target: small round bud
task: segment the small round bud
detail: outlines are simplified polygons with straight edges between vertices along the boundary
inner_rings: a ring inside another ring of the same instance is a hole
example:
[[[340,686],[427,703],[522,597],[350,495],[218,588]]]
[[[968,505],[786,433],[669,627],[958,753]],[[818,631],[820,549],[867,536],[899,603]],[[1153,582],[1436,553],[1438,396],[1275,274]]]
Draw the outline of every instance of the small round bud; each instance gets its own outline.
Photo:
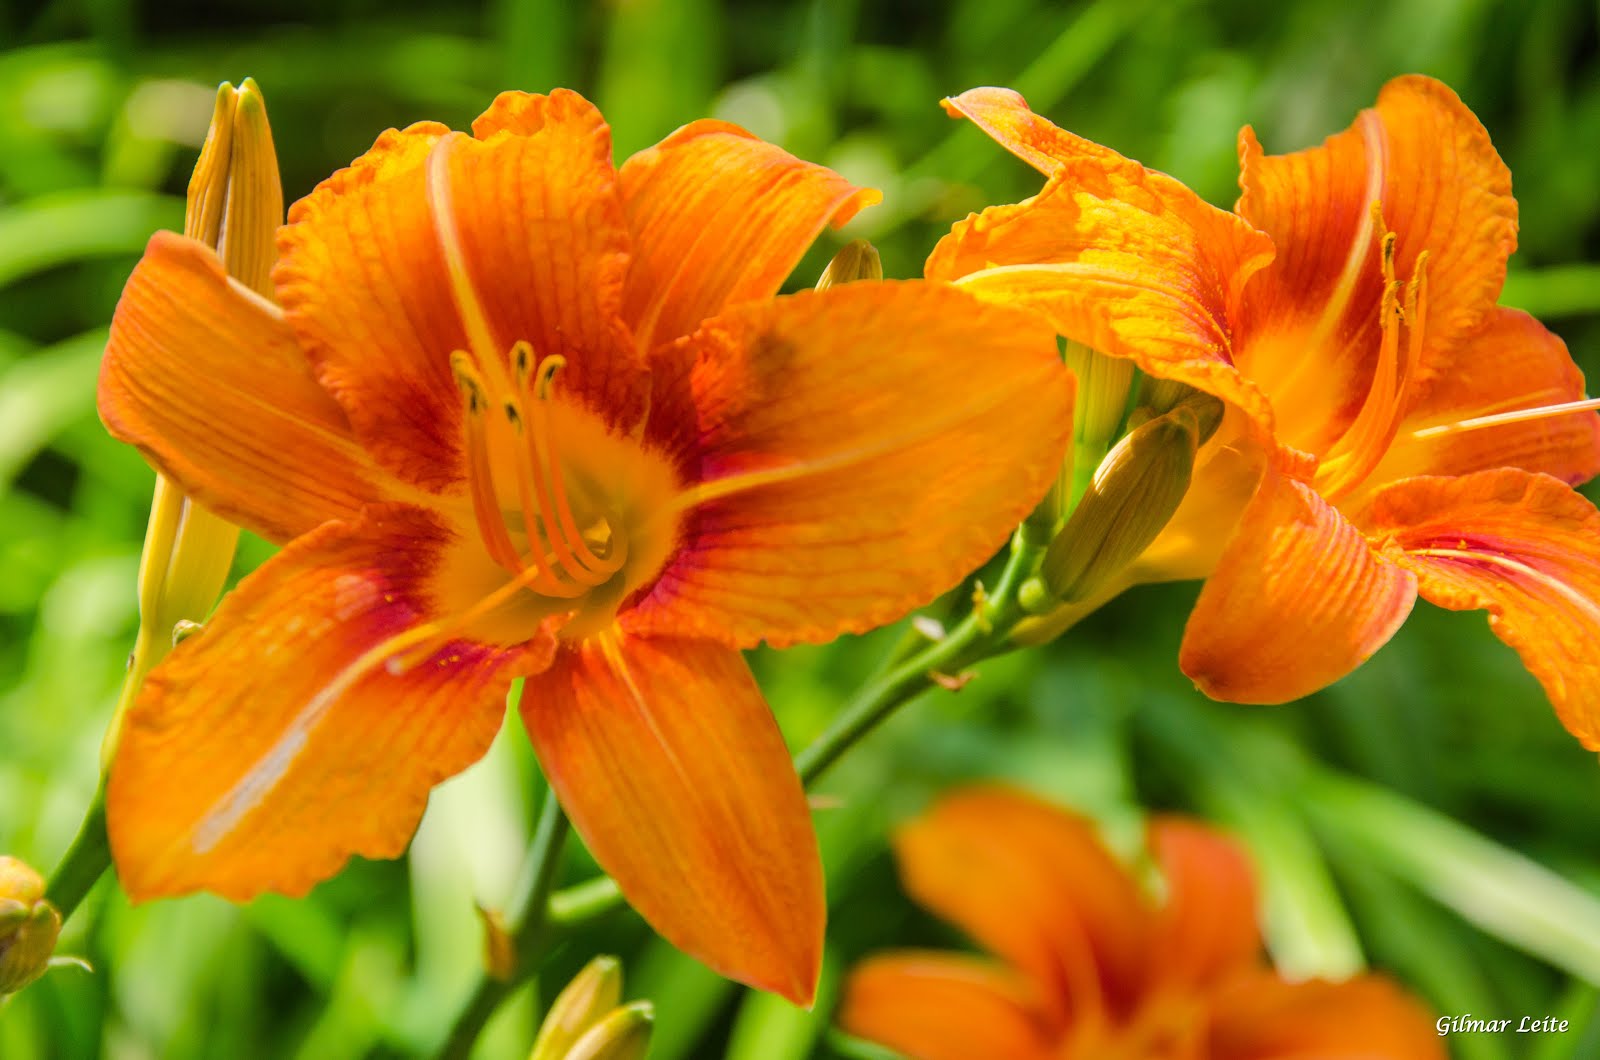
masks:
[[[61,927],[61,917],[54,907],[44,899],[45,883],[37,872],[24,862],[8,856],[0,856],[0,995],[18,991],[42,975],[49,965]]]

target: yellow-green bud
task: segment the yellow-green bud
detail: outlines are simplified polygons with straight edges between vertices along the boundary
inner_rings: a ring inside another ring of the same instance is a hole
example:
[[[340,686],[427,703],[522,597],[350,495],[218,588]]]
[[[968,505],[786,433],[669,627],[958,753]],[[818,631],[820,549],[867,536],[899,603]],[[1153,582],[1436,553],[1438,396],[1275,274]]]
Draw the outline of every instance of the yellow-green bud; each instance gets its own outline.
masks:
[[[615,1009],[582,1036],[562,1060],[643,1060],[648,1050],[653,1021],[653,1008],[648,1001],[640,1001]]]
[[[188,188],[184,235],[214,247],[231,277],[266,297],[271,295],[270,272],[275,260],[275,232],[284,220],[284,205],[278,166],[265,105],[258,87],[248,77],[238,89],[224,82],[219,88],[212,120]],[[124,717],[150,669],[211,610],[227,579],[240,530],[192,501],[171,481],[158,473],[139,572],[140,628],[115,714],[102,748],[103,763],[110,763]]]
[[[0,996],[18,991],[42,975],[49,965],[61,927],[61,917],[55,908],[44,898],[45,882],[27,863],[8,856],[0,856]]]
[[[864,280],[874,281],[883,279],[883,273],[880,255],[870,242],[858,239],[851,242],[841,249],[824,270],[816,285],[817,290],[824,290],[837,285]]]
[[[530,1060],[566,1060],[576,1043],[618,1007],[623,990],[621,961],[611,956],[598,956],[589,962],[569,983],[554,1000],[541,1026]]]
[[[1200,425],[1193,411],[1180,407],[1137,428],[1121,440],[1099,465],[1089,486],[1068,521],[1047,550],[1039,575],[1046,590],[1057,600],[1068,603],[1080,601],[1142,553],[1168,523],[1188,490],[1199,440]],[[1036,608],[1042,601],[1028,601]]]

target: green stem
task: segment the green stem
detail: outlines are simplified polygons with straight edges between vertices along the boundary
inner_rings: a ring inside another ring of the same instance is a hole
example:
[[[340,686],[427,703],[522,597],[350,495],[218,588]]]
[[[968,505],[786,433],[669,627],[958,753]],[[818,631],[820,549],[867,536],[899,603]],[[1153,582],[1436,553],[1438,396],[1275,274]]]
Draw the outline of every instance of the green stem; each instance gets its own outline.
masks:
[[[796,770],[807,784],[818,778],[846,752],[898,708],[933,686],[938,675],[956,676],[966,666],[1008,650],[1005,637],[1022,614],[1016,595],[1022,583],[1032,572],[1039,554],[1038,547],[1019,534],[1013,541],[1012,548],[995,590],[947,635],[869,683],[845,706],[826,730],[795,757]]]
[[[71,845],[47,883],[46,897],[60,914],[63,922],[67,920],[110,866],[111,862],[105,815],[105,789],[102,781]]]
[[[550,897],[569,825],[553,790],[546,795],[517,890],[505,913],[513,935],[513,952],[517,963],[506,978],[481,977],[471,999],[458,1017],[438,1055],[444,1060],[466,1060],[484,1026],[508,995],[540,968],[551,925]]]

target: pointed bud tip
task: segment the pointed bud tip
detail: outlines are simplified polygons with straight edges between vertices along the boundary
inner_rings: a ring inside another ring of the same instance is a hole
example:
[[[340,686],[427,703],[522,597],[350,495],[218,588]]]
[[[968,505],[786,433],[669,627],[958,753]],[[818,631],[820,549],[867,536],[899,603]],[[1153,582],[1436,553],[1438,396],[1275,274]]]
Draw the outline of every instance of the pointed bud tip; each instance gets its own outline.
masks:
[[[816,290],[824,290],[841,284],[860,281],[877,281],[883,278],[881,258],[875,247],[866,240],[858,239],[850,242],[840,249],[823,272],[816,286]]]
[[[563,1060],[641,1060],[647,1053],[654,1022],[654,1006],[648,1001],[640,1000],[614,1009],[582,1036],[565,1055]]]

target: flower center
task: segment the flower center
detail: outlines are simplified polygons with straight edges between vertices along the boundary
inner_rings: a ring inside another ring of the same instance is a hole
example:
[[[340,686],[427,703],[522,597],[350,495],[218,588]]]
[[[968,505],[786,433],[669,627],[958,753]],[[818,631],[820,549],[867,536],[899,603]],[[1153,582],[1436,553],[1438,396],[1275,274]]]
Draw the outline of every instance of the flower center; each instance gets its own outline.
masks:
[[[601,417],[557,393],[556,378],[566,362],[559,356],[538,357],[528,342],[517,342],[507,358],[478,359],[462,350],[450,358],[464,406],[464,453],[468,491],[485,561],[467,565],[447,577],[452,589],[480,602],[463,612],[475,635],[504,643],[527,638],[546,617],[567,615],[561,635],[579,638],[609,626],[626,596],[660,570],[670,550],[677,521],[658,517],[677,489],[676,477],[666,459],[611,431]]]

